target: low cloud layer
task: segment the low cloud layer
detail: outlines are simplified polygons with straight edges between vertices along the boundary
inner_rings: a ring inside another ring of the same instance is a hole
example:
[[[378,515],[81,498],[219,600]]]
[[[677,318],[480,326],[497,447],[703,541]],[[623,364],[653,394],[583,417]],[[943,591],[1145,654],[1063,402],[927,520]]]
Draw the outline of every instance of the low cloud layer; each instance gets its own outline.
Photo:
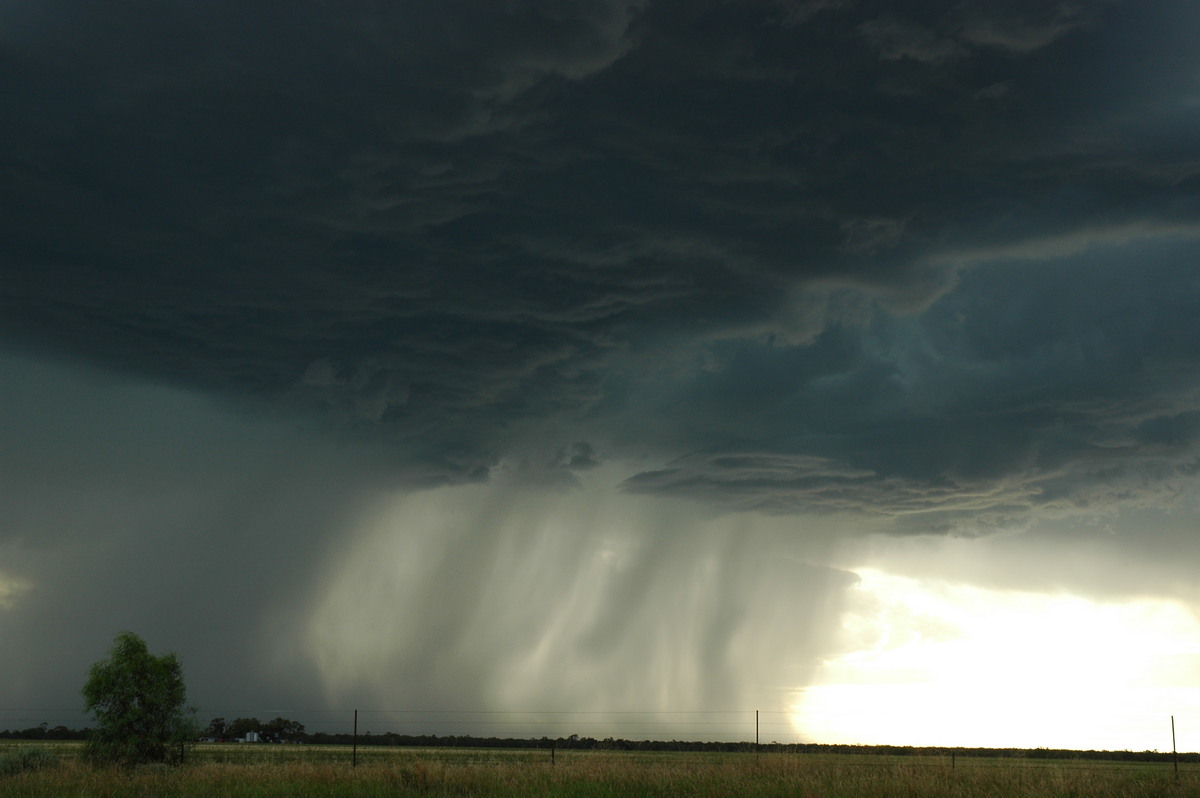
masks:
[[[956,289],[916,318],[878,317],[865,327],[832,329],[803,349],[733,347],[726,367],[700,377],[692,392],[700,400],[680,408],[671,423],[690,430],[705,447],[627,481],[627,489],[709,498],[740,508],[780,512],[860,510],[892,516],[908,532],[1019,528],[1030,514],[1160,503],[1191,481],[1196,465],[1197,366],[1194,353],[1197,283],[1188,265],[1195,242],[1188,236],[1083,250],[1052,262],[1042,258],[1009,259],[965,271]],[[749,426],[733,414],[737,408],[754,408]]]

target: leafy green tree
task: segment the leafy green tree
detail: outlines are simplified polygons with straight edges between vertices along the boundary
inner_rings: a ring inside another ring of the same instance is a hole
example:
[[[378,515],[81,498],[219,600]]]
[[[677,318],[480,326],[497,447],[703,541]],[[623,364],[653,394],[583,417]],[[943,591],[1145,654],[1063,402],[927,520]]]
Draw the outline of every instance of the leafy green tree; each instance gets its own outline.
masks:
[[[262,723],[255,717],[248,717],[250,718],[239,717],[228,724],[225,729],[225,736],[232,738],[243,738],[249,732],[256,732],[262,730]]]
[[[271,738],[286,740],[294,740],[303,738],[305,731],[304,725],[298,722],[280,717],[274,719],[262,725],[261,731]]]
[[[186,692],[181,665],[174,653],[157,656],[150,654],[144,641],[134,633],[126,632],[117,636],[109,658],[93,664],[82,692],[86,701],[85,709],[95,715],[96,725],[86,743],[85,751],[89,759],[98,763],[114,763],[131,766],[143,763],[173,761],[182,757],[184,743],[194,736],[194,723],[184,707]]]

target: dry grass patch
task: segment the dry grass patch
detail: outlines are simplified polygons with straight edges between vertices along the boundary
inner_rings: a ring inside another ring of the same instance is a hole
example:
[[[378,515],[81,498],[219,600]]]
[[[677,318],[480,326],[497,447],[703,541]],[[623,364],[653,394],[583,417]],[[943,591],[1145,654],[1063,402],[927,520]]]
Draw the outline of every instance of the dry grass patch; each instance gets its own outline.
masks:
[[[1167,796],[1200,796],[1200,771],[1186,769],[1177,784],[1170,768],[1161,765],[1052,762],[1033,764],[1019,760],[959,759],[955,769],[944,758],[768,754],[643,754],[632,752],[559,752],[553,765],[547,757],[486,756],[486,752],[406,751],[378,752],[354,769],[345,761],[287,759],[231,762],[198,760],[181,767],[143,767],[132,770],[94,769],[69,756],[47,767],[0,778],[0,798],[34,798],[68,796],[80,798],[327,798],[379,798],[397,796],[560,796],[564,798],[608,798],[614,796],[732,796],[854,798],[926,796],[932,798],[1106,796],[1136,798]]]

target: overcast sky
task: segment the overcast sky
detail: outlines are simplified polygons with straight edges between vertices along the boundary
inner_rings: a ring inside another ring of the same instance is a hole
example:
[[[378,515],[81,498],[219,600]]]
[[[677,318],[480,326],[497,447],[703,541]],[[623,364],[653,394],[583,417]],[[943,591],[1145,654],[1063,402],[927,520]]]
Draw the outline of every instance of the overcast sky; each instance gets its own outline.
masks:
[[[348,709],[526,712],[658,712],[649,729],[599,715],[622,736],[708,736],[683,711],[777,712],[779,738],[909,743],[906,732],[848,713],[843,691],[880,683],[945,684],[955,652],[1004,645],[1022,679],[1067,687],[1087,664],[1049,668],[1051,638],[986,632],[982,618],[1058,618],[1089,640],[1154,627],[1146,689],[1176,691],[1122,710],[1159,716],[1165,707],[1191,707],[1200,730],[1199,541],[1200,404],[1200,10],[1192,0],[920,0],[427,0],[288,4],[0,0],[0,691],[0,730],[79,708],[83,673],[125,628],[180,654],[201,714],[307,716]],[[901,638],[922,664],[894,671]],[[1069,730],[1029,745],[1090,743]],[[1166,747],[1142,736],[1112,747]]]

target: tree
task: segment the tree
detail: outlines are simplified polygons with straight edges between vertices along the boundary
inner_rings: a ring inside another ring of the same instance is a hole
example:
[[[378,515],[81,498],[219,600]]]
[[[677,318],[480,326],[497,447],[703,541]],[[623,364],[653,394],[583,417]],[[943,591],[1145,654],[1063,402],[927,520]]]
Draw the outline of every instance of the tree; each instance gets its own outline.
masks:
[[[261,731],[271,739],[281,740],[293,740],[301,738],[305,732],[305,726],[299,722],[279,717],[262,725]]]
[[[194,735],[193,722],[184,708],[186,693],[181,664],[173,652],[156,657],[150,654],[144,641],[134,633],[126,632],[117,636],[109,658],[93,665],[82,691],[86,701],[85,709],[95,716],[96,726],[86,743],[85,752],[93,762],[108,762],[131,766],[142,763],[171,761],[182,757],[183,744]]]
[[[230,722],[225,728],[225,736],[232,738],[244,738],[248,732],[259,732],[262,728],[262,723],[255,717],[239,717]]]

